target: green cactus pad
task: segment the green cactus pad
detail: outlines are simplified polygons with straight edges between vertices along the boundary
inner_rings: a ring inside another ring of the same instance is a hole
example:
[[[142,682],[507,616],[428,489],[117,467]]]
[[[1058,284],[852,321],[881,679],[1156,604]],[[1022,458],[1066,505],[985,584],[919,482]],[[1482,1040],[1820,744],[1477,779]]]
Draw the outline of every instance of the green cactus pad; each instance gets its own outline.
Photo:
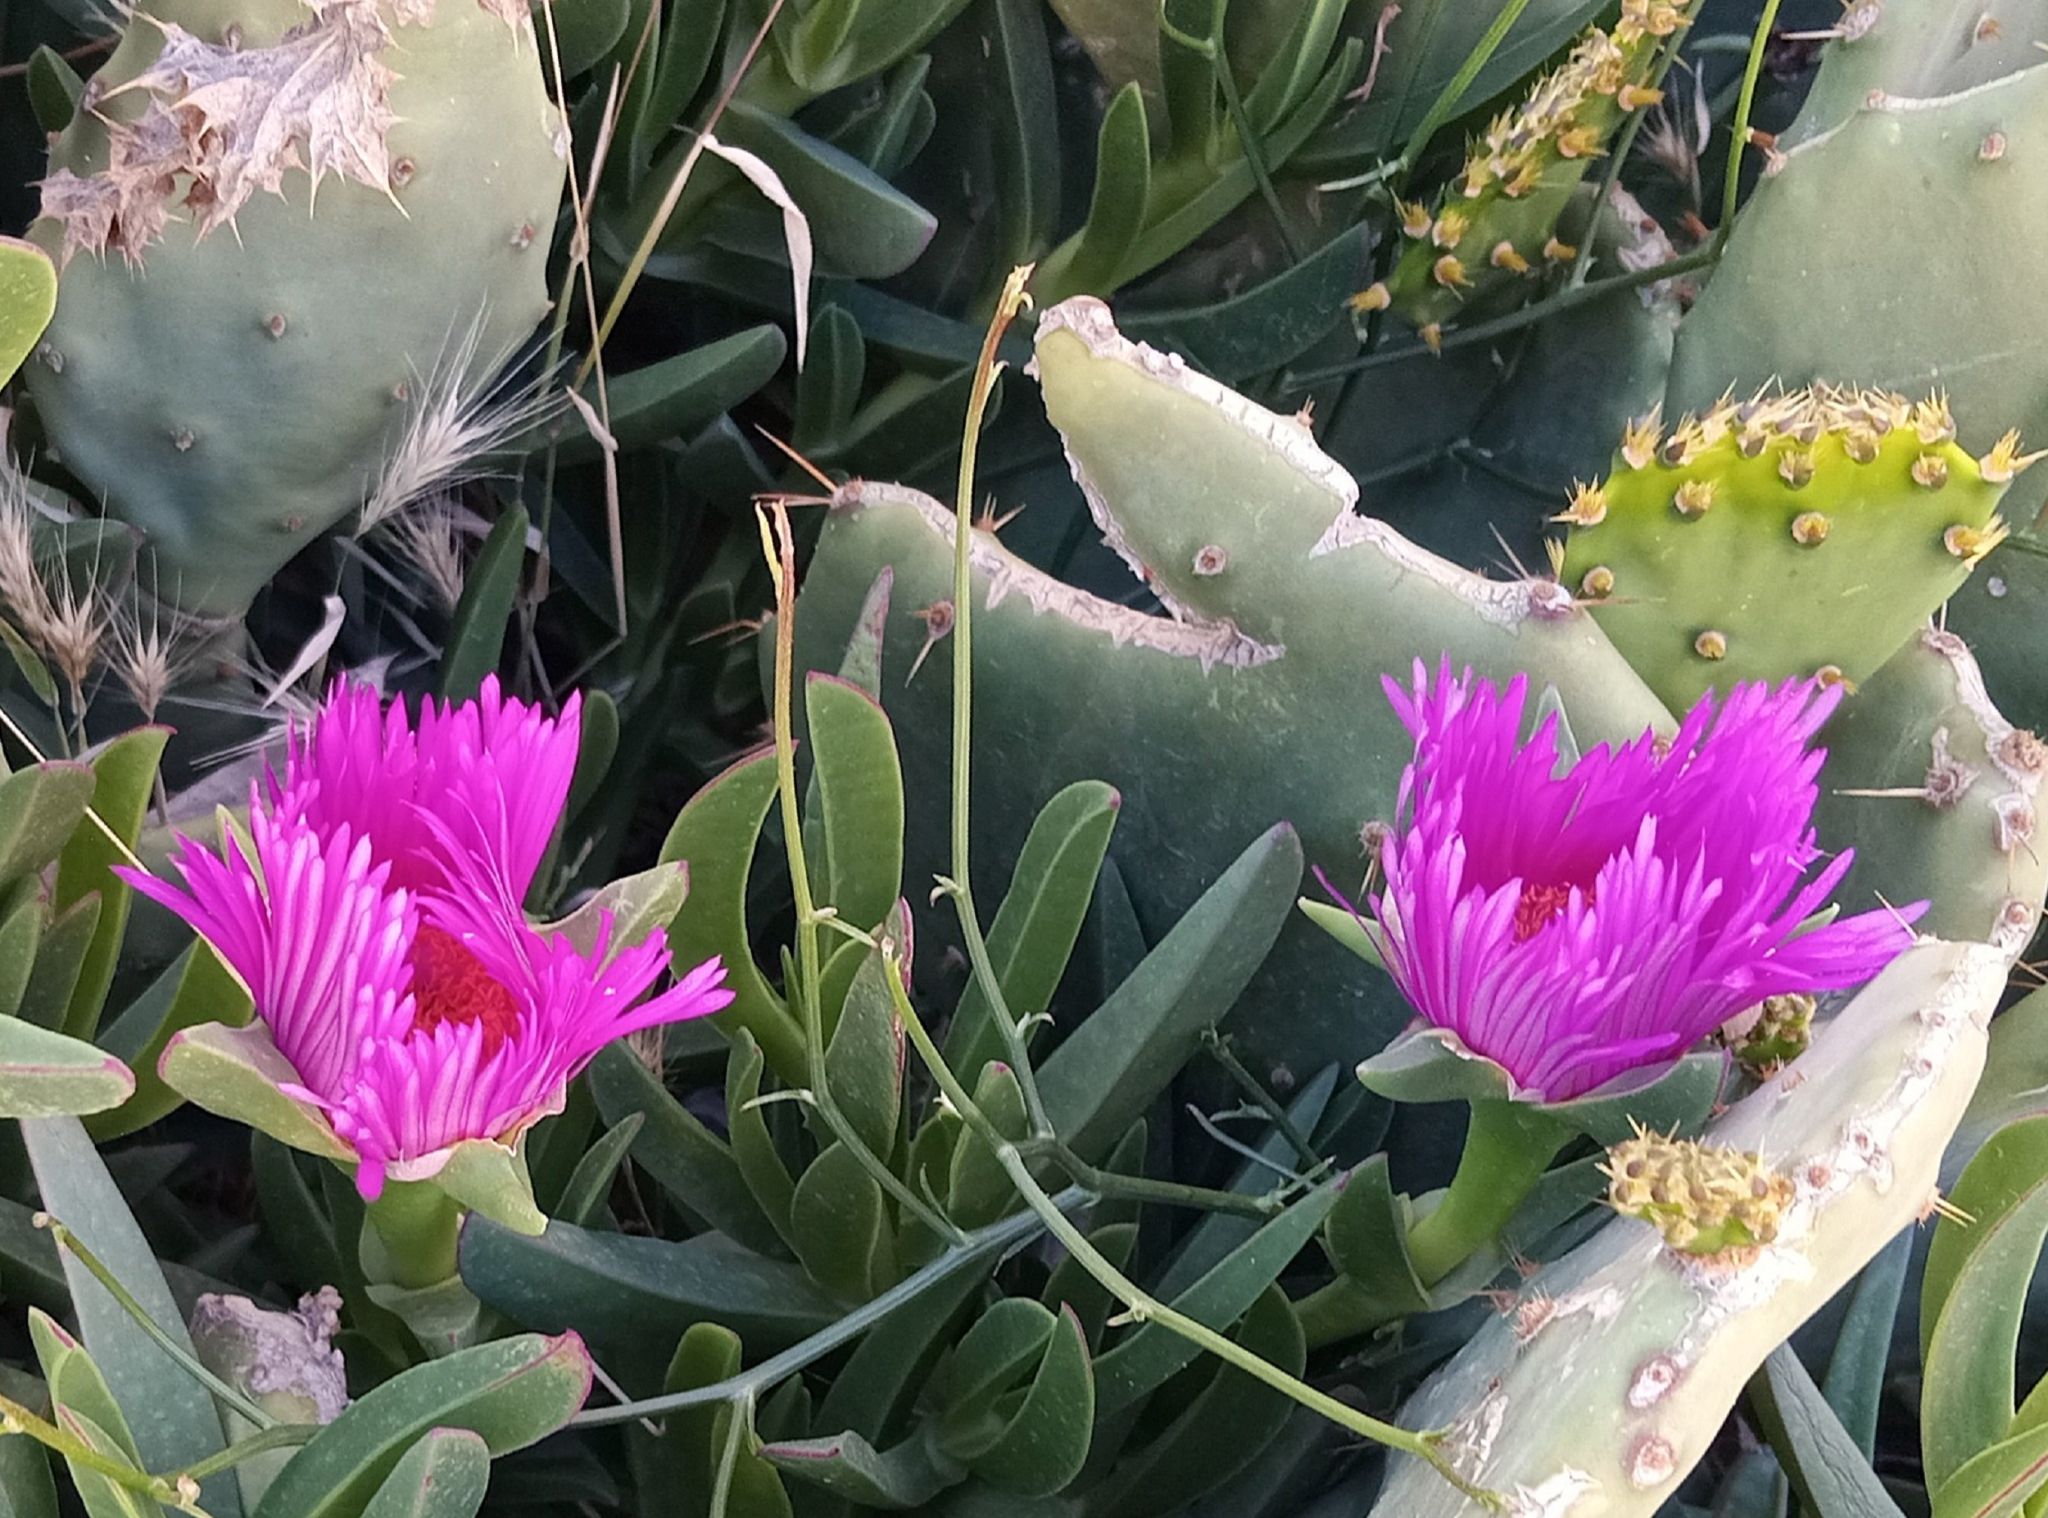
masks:
[[[1673,709],[1689,706],[1704,690],[1738,681],[1815,674],[1858,681],[1874,673],[1957,588],[2004,532],[1994,511],[2009,482],[2027,462],[2010,433],[1979,460],[1954,442],[1954,423],[1941,401],[1911,403],[1894,394],[1823,389],[1761,395],[1746,404],[1720,404],[1664,433],[1653,420],[1630,428],[1607,482],[1582,488],[1559,519],[1572,525],[1561,573],[1632,664]]]
[[[1980,456],[2009,428],[2048,438],[2048,386],[2042,375],[2048,349],[2048,312],[2018,251],[2048,244],[2048,198],[2034,192],[2048,137],[2048,70],[2037,66],[1947,97],[1863,102],[1840,124],[1774,158],[1734,228],[1724,256],[1679,331],[1665,414],[1709,407],[1732,383],[1740,394],[1774,380],[1882,386],[1918,397],[1942,389],[1958,417],[1960,446]],[[2031,521],[2048,491],[2048,469],[2016,481],[2004,511],[2015,524]]]
[[[1943,938],[1990,940],[2016,954],[2031,936],[2048,883],[2048,854],[2039,835],[2037,809],[2048,749],[2033,733],[2012,725],[1989,700],[1974,658],[1956,635],[1927,627],[1840,707],[1820,739],[1828,753],[1815,825],[1832,847],[1853,846],[1857,857],[1836,898],[1858,910],[1880,901],[1932,903],[1917,929]]]
[[[56,315],[27,372],[35,404],[61,462],[103,498],[108,512],[144,530],[163,590],[191,611],[236,616],[296,551],[364,503],[428,375],[466,352],[474,379],[530,333],[546,309],[545,263],[564,180],[564,146],[524,7],[489,9],[478,0],[409,0],[378,11],[377,0],[350,0],[316,15],[297,0],[172,0],[131,15],[118,47],[88,87],[99,111],[82,111],[53,145],[45,211],[31,236],[64,260]],[[388,157],[388,183],[361,183],[305,145],[301,156],[328,169],[317,189],[305,168],[282,168],[275,191],[259,186],[226,223],[199,235],[210,214],[204,196],[125,191],[110,224],[94,219],[110,202],[109,153],[134,154],[122,128],[163,115],[176,90],[150,82],[170,24],[183,29],[185,53],[238,38],[243,57],[290,42],[294,30],[344,15],[387,44],[333,83],[332,109],[361,109],[374,123],[354,137],[363,174]],[[389,66],[388,100],[376,101],[376,70]]]
[[[1474,146],[1459,176],[1434,209],[1402,203],[1400,228],[1409,241],[1388,280],[1353,299],[1361,312],[1390,305],[1433,343],[1443,324],[1468,305],[1531,286],[1530,276],[1546,263],[1572,259],[1577,251],[1556,241],[1555,231],[1574,190],[1628,114],[1658,97],[1645,83],[1659,45],[1684,25],[1681,7],[1664,0],[1624,0],[1621,17],[1611,31],[1595,28],[1584,34],[1563,64],[1539,78],[1518,107],[1497,117]]]
[[[1360,825],[1388,814],[1413,745],[1379,688],[1379,677],[1445,658],[1503,681],[1521,671],[1560,690],[1586,743],[1631,737],[1671,719],[1582,609],[1552,580],[1488,580],[1440,559],[1354,510],[1356,487],[1298,420],[1262,409],[1166,354],[1122,338],[1100,301],[1076,298],[1041,315],[1036,360],[1048,407],[1103,534],[1150,583],[1172,614],[1150,615],[1057,581],[977,531],[971,557],[975,603],[976,857],[1012,859],[1041,807],[1066,784],[1088,778],[1115,784],[1123,798],[1116,843],[1142,921],[1175,921],[1253,838],[1283,819],[1297,828],[1308,856],[1354,887],[1363,867]],[[893,572],[880,691],[902,744],[906,795],[934,797],[948,790],[948,678],[953,516],[942,503],[904,488],[857,481],[838,490],[798,603],[798,656],[812,669],[835,670],[880,571]],[[1248,995],[1266,1014],[1245,1031],[1248,1059],[1289,1081],[1335,1058],[1353,1062],[1392,1033],[1406,1014],[1384,977],[1363,969],[1304,918],[1290,923]],[[944,869],[943,808],[910,810],[906,879]]]
[[[1984,1066],[1987,1024],[2004,986],[2009,956],[1985,945],[1922,940],[1839,1011],[1802,1057],[1714,1122],[1702,1142],[1762,1158],[1789,1185],[1776,1238],[1707,1258],[1678,1253],[1643,1220],[1619,1218],[1535,1276],[1401,1412],[1402,1427],[1447,1431],[1445,1447],[1467,1478],[1514,1499],[1509,1511],[1534,1518],[1597,1513],[1606,1518],[1652,1518],[1715,1439],[1729,1410],[1760,1363],[1932,1200],[1941,1153]],[[1468,1518],[1479,1509],[1421,1461],[1397,1456],[1373,1512],[1374,1518]]]

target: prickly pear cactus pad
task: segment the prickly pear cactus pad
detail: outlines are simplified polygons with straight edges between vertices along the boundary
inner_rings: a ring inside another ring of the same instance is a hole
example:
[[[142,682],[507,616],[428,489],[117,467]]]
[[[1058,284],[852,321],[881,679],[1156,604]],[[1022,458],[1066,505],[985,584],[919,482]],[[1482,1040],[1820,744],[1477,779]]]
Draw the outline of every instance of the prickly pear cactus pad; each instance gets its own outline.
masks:
[[[1710,1126],[1704,1143],[1758,1159],[1754,1177],[1771,1203],[1771,1236],[1703,1255],[1672,1245],[1669,1209],[1657,1224],[1624,1216],[1534,1278],[1403,1411],[1410,1427],[1448,1427],[1462,1469],[1504,1496],[1513,1518],[1650,1518],[1701,1455],[1757,1364],[1933,1200],[1939,1158],[1984,1065],[1986,1030],[2012,949],[1928,940],[1903,955],[1841,1010],[1808,1052]],[[1418,1464],[1399,1460],[1373,1512],[1376,1518],[1461,1518],[1481,1510]],[[1719,1211],[1703,1208],[1692,1216],[1702,1225]]]
[[[1608,480],[1580,488],[1559,519],[1572,527],[1563,567],[1564,582],[1591,605],[1602,627],[1667,704],[1679,710],[1713,685],[1816,673],[1857,682],[1870,676],[1961,585],[1974,565],[2005,535],[1995,510],[2009,483],[2031,460],[2009,432],[1978,459],[1957,444],[1955,421],[1940,398],[1913,403],[1894,393],[1816,387],[1716,405],[1666,431],[1652,418],[1629,428]]]
[[[118,516],[145,531],[164,592],[192,611],[234,616],[300,547],[362,505],[408,417],[408,401],[447,355],[471,351],[478,367],[497,364],[546,311],[545,261],[561,193],[566,143],[547,93],[526,6],[492,0],[171,0],[129,17],[120,42],[53,147],[35,238],[63,262],[56,317],[28,369],[36,406],[60,460]]]
[[[1667,396],[1667,415],[1707,407],[1732,384],[1739,394],[1775,379],[1883,386],[1919,398],[1939,388],[1954,407],[1962,447],[1981,455],[2011,425],[2038,436],[2048,431],[2048,384],[2043,383],[2042,356],[2048,349],[2048,311],[2030,285],[2015,286],[2005,249],[2037,246],[2048,233],[2048,205],[2037,191],[2040,144],[2048,140],[2048,72],[2030,40],[2023,50],[2032,66],[1951,94],[1904,98],[1869,93],[1839,124],[1779,151],[1740,216],[1722,259],[1680,329]],[[2048,490],[2048,471],[2018,482],[2006,512],[2015,525],[2030,521]]]

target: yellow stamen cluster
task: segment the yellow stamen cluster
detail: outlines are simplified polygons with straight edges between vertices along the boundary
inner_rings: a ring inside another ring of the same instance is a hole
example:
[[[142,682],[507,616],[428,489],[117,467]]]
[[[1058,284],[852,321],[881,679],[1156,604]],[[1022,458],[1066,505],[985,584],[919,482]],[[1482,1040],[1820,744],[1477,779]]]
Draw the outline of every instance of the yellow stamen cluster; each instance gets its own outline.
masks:
[[[1711,1256],[1768,1245],[1777,1237],[1794,1194],[1793,1184],[1756,1155],[1658,1134],[1637,1126],[1634,1137],[1610,1149],[1601,1170],[1610,1180],[1608,1203],[1615,1211],[1653,1224],[1673,1250],[1692,1255]]]

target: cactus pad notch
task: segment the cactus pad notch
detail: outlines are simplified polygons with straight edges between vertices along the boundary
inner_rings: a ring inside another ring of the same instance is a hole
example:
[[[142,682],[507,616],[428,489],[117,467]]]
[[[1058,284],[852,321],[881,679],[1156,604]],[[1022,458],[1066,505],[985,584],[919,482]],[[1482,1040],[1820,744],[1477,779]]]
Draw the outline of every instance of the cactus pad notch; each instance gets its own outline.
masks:
[[[1858,682],[1874,673],[1958,587],[2005,532],[1995,508],[2013,477],[2033,461],[2010,432],[1978,459],[1957,444],[1950,410],[1939,396],[1915,403],[1891,392],[1819,386],[1723,402],[1665,431],[1653,416],[1629,428],[1607,481],[1581,488],[1558,519],[1572,528],[1563,559],[1563,581],[1591,604],[1603,629],[1668,705],[1684,707],[1713,685],[1814,674]]]

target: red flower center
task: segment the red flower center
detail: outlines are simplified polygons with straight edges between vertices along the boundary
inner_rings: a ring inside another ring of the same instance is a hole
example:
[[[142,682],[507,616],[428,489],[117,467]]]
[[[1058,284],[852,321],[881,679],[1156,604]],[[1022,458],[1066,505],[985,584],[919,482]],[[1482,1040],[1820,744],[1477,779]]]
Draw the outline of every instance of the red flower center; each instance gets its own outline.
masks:
[[[517,1030],[518,1006],[510,992],[492,977],[476,956],[447,931],[424,925],[417,930],[411,957],[416,1028],[429,1032],[445,1023],[481,1025],[485,1057],[492,1054]]]
[[[1514,917],[1514,934],[1517,942],[1526,941],[1541,932],[1567,904],[1574,889],[1580,889],[1588,904],[1594,899],[1591,887],[1578,888],[1564,883],[1532,883],[1524,883]]]

